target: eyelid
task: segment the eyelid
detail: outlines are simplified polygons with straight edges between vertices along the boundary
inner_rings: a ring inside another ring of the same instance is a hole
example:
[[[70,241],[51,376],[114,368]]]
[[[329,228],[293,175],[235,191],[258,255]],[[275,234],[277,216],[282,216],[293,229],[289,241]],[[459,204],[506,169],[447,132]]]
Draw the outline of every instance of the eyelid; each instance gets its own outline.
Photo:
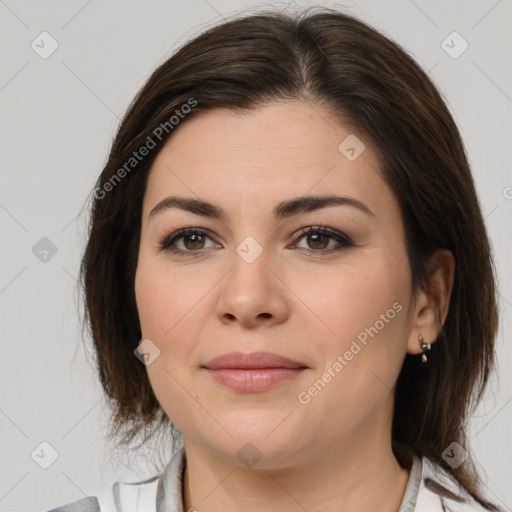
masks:
[[[317,232],[331,236],[333,238],[340,238],[347,242],[352,243],[351,239],[346,235],[342,232],[330,227],[319,224],[313,225],[304,227],[297,231],[294,237],[300,237],[311,232]]]

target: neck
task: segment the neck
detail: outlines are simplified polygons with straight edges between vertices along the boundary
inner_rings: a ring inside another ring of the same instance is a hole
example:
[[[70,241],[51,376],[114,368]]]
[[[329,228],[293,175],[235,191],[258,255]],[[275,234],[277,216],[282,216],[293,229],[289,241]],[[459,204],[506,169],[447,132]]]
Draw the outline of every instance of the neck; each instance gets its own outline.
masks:
[[[218,453],[208,451],[185,438],[185,451],[187,460],[183,490],[184,510],[197,510],[203,512],[231,512],[246,510],[293,512],[297,511],[322,512],[340,511],[347,512],[360,512],[369,511],[396,512],[401,504],[410,472],[400,467],[392,452],[390,431],[384,433],[372,427],[367,431],[359,426],[358,433],[336,443],[319,443],[300,454],[300,463],[286,464],[281,460],[279,465],[271,468],[258,468],[258,464],[250,468],[244,467],[237,461],[231,461]]]

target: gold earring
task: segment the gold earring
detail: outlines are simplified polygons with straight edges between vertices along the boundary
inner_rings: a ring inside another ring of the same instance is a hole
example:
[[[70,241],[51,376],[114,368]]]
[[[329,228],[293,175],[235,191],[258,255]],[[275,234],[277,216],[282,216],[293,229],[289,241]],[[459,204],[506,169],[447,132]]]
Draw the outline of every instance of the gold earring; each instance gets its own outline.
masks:
[[[427,357],[426,352],[428,352],[431,348],[431,344],[425,341],[422,335],[419,335],[419,341],[421,348],[423,352],[421,359],[423,363],[427,363]]]

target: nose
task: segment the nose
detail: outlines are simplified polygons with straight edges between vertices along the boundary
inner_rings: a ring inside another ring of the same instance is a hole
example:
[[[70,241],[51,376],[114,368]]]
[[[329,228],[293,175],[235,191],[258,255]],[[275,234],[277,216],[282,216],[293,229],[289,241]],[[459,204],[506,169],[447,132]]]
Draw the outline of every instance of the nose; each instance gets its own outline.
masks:
[[[269,266],[270,262],[263,252],[256,260],[249,263],[237,254],[234,254],[232,267],[222,282],[217,303],[217,315],[220,321],[225,324],[233,324],[238,323],[249,330],[264,326],[268,327],[282,323],[289,317],[289,304],[287,298],[287,288],[278,270]]]

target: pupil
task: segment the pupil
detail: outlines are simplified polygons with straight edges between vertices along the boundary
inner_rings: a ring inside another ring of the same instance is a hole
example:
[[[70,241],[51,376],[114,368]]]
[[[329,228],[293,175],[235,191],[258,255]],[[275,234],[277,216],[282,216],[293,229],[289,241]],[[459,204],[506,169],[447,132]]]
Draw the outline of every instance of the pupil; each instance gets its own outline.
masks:
[[[321,239],[325,237],[325,235],[321,234],[314,234],[309,236],[313,239],[313,245],[318,244],[318,243],[322,246],[322,241],[320,240],[321,241],[317,240],[320,238]],[[313,247],[316,248],[322,248],[324,247]],[[323,245],[325,245],[324,243]],[[324,241],[325,243],[325,240]]]
[[[201,235],[194,234],[192,235],[186,235],[185,238],[185,246],[186,244],[187,248],[190,248],[188,242],[192,241],[192,247],[197,247],[198,245],[197,241],[198,242],[201,243]],[[196,240],[194,241],[191,240]]]

